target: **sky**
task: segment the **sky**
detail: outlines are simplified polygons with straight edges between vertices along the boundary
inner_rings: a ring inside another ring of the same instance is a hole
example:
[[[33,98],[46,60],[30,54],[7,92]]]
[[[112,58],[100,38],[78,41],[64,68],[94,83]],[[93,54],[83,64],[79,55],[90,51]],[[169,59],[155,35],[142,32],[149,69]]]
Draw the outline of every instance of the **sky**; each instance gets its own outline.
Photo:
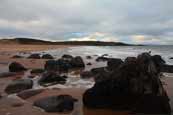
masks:
[[[37,38],[45,40],[60,41],[70,40],[85,41],[106,41],[121,42],[139,44],[154,44],[173,45],[173,0],[0,0],[0,38],[23,37],[30,37]]]

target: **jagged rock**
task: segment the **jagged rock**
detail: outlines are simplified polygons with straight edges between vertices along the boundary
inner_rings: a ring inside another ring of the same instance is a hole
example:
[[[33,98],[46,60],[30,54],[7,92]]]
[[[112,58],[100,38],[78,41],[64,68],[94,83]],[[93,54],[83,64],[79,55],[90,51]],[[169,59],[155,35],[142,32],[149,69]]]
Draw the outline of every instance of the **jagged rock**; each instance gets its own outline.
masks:
[[[17,62],[12,62],[9,66],[9,71],[12,72],[20,72],[28,70],[21,64]]]
[[[60,95],[58,96],[54,96],[46,97],[42,99],[36,100],[33,105],[39,107],[43,109],[47,112],[71,112],[73,110],[74,106],[74,102],[78,101],[71,96],[69,95]]]
[[[73,68],[80,68],[85,67],[85,65],[83,59],[79,56],[77,56],[70,61],[72,62],[70,62]]]
[[[86,91],[83,95],[83,102],[86,107],[97,108],[111,108],[115,110],[135,110],[135,112],[141,112],[149,114],[155,113],[164,114],[170,114],[171,111],[167,94],[162,85],[160,78],[160,71],[158,71],[158,67],[156,67],[158,63],[162,65],[163,61],[157,57],[160,57],[158,56],[153,56],[153,57],[148,53],[143,53],[139,55],[138,54],[137,58],[133,57],[129,57],[125,59],[124,63],[120,64],[121,65],[117,68],[112,68],[112,71],[107,71],[108,67],[104,68],[99,68],[92,70],[91,71],[96,74],[99,78],[95,81],[95,85],[91,88],[87,90]],[[148,96],[148,95],[152,95],[153,96]],[[145,109],[145,108],[149,108],[150,109]],[[151,106],[149,106],[150,104],[151,102]],[[153,107],[153,111],[151,111],[152,109]]]
[[[90,71],[84,71],[80,74],[81,78],[83,78],[84,79],[93,77],[93,73]]]
[[[55,73],[51,72],[48,72],[43,74],[38,82],[40,85],[47,86],[57,84],[65,84],[66,80],[65,78]]]
[[[40,59],[40,57],[41,59],[40,54],[36,53],[34,54],[32,54],[27,58],[32,59]]]
[[[42,69],[38,68],[40,69],[33,69],[31,70],[31,74],[39,74],[44,72],[46,70]]]
[[[24,57],[19,55],[16,55],[12,56],[12,58],[22,58]]]
[[[31,89],[33,85],[33,81],[29,79],[17,79],[19,80],[15,80],[10,83],[5,89],[5,91],[7,94],[18,93],[24,90]]]
[[[18,93],[17,96],[23,99],[27,99],[38,94],[42,93],[44,90],[45,89],[34,89],[36,90],[32,89],[28,89],[30,90],[25,90]]]
[[[121,59],[116,58],[112,58],[108,60],[107,65],[109,67],[107,67],[109,70],[113,70],[119,67],[123,62]]]
[[[51,55],[49,54],[45,54],[40,58],[45,59],[53,59],[55,58]]]

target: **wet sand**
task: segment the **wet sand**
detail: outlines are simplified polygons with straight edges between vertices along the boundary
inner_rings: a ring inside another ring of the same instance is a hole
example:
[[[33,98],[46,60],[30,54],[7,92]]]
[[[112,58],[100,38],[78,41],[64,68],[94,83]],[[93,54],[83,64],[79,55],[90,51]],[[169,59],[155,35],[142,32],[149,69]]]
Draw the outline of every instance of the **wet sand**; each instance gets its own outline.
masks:
[[[19,74],[11,77],[5,78],[1,78],[0,81],[0,92],[3,96],[0,100],[0,115],[129,115],[129,113],[127,112],[120,112],[111,110],[97,109],[89,109],[83,106],[82,101],[82,96],[84,92],[87,89],[81,88],[73,88],[57,89],[59,88],[53,89],[45,89],[45,91],[26,100],[23,100],[19,98],[16,98],[16,96],[7,97],[7,95],[3,92],[5,87],[11,82],[11,80],[18,78],[23,77],[23,72]],[[7,71],[8,63],[14,61],[15,61],[19,62],[24,65],[28,68],[41,68],[45,67],[43,66],[46,60],[40,59],[12,59],[11,56],[13,55],[17,52],[25,52],[38,51],[47,50],[50,48],[55,48],[53,49],[61,48],[65,48],[68,46],[62,46],[52,47],[47,46],[43,47],[39,46],[35,46],[31,48],[28,48],[31,46],[27,46],[23,45],[25,46],[16,46],[17,48],[13,50],[10,50],[9,46],[5,46],[4,49],[5,49],[4,51],[2,47],[0,50],[0,65],[1,71]],[[47,113],[40,109],[32,106],[33,102],[38,99],[49,96],[58,95],[60,94],[67,94],[71,95],[75,98],[79,100],[78,101],[75,105],[74,110],[70,113],[62,113],[64,114],[56,113]],[[173,106],[173,79],[173,74],[168,74],[166,78],[161,79],[166,83],[165,87],[171,100],[170,103],[172,108]],[[6,55],[3,54],[5,53]]]

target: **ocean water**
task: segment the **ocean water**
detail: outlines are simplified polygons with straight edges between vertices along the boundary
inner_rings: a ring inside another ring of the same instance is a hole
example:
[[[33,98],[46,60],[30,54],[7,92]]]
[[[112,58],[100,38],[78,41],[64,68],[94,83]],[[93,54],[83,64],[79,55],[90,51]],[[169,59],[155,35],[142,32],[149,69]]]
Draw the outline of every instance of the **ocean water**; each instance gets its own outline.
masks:
[[[168,64],[169,64],[173,65],[173,59],[170,59],[170,57],[173,57],[173,46],[80,46],[78,47],[71,47],[63,49],[51,50],[45,52],[45,53],[49,53],[58,58],[64,54],[70,54],[75,56],[79,55],[83,57],[86,57],[88,55],[92,56],[96,56],[96,55],[100,56],[104,54],[108,54],[108,57],[120,58],[124,60],[126,57],[131,56],[136,56],[141,53],[143,52],[147,52],[151,51],[151,54],[154,55],[161,55],[166,62]]]

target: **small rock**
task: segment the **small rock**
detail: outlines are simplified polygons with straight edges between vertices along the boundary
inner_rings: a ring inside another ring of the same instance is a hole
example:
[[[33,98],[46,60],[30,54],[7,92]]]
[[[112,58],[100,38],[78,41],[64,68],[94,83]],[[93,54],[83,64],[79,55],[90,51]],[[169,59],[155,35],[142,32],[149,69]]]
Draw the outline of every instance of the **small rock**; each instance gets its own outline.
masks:
[[[39,74],[44,72],[44,69],[32,69],[31,72],[31,74]]]
[[[13,58],[23,58],[23,56],[15,55],[13,56],[11,57]]]
[[[42,93],[44,90],[45,89],[34,89],[36,90],[32,89],[28,89],[30,90],[26,90],[18,93],[17,96],[18,96],[23,99],[27,99],[38,94]]]
[[[29,79],[19,79],[12,81],[5,89],[5,91],[7,94],[18,93],[24,90],[31,89],[33,85],[33,81]]]
[[[90,56],[86,56],[87,59],[92,59],[92,57]]]
[[[51,72],[48,72],[43,74],[38,82],[39,84],[45,86],[57,84],[65,84],[66,80],[64,77],[62,77],[59,75],[55,73]]]
[[[168,58],[171,59],[173,59],[173,57]]]
[[[53,59],[55,58],[51,55],[49,54],[45,54],[40,58],[45,59]]]
[[[86,64],[89,65],[89,66],[93,64],[89,62],[89,63]]]
[[[66,54],[65,53],[62,57],[62,59],[69,60],[71,61],[73,58],[73,56]]]
[[[43,109],[47,112],[71,112],[73,110],[74,106],[74,102],[78,101],[71,96],[69,95],[60,95],[58,96],[54,96],[46,97],[42,99],[36,100],[33,105],[39,107]]]
[[[12,72],[20,72],[28,70],[21,64],[17,62],[12,62],[9,66],[9,71]]]

